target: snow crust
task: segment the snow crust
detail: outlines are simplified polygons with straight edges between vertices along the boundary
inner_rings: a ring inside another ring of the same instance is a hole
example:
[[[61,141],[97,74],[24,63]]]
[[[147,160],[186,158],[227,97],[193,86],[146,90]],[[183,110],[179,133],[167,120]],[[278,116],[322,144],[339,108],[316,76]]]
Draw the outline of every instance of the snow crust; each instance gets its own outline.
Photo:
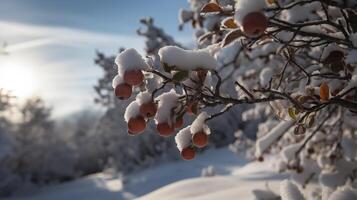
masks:
[[[57,185],[43,187],[38,191],[24,197],[17,196],[9,200],[60,200],[64,199],[109,200],[127,200],[131,199],[146,200],[215,200],[219,199],[230,200],[242,199],[247,200],[262,200],[257,197],[264,195],[263,197],[278,197],[273,194],[279,194],[279,189],[282,190],[281,185],[281,180],[285,179],[287,175],[280,175],[274,172],[271,164],[276,161],[274,158],[268,159],[263,163],[252,162],[248,163],[241,155],[237,156],[224,147],[223,149],[208,150],[191,162],[181,161],[175,161],[150,167],[142,171],[131,174],[126,177],[121,177],[116,174],[104,173],[100,173],[92,175],[66,183]],[[202,171],[212,166],[217,174],[210,177],[200,177]],[[284,191],[289,187],[284,187]],[[311,190],[314,188],[307,188]]]
[[[255,198],[251,192],[251,188],[263,188],[265,183],[261,180],[257,181],[249,181],[239,180],[235,177],[227,176],[222,178],[222,175],[230,175],[233,171],[238,170],[247,162],[242,156],[238,157],[226,148],[220,149],[208,150],[194,160],[189,162],[180,160],[162,163],[147,168],[124,177],[122,177],[115,173],[108,173],[104,172],[91,175],[72,181],[61,184],[55,184],[51,186],[45,186],[24,196],[16,196],[7,200],[62,200],[66,199],[105,200],[155,199],[156,200],[182,200],[196,198],[196,200],[208,200],[210,195],[216,193],[215,198],[221,196],[220,199],[231,200],[236,199],[238,193],[247,200]],[[210,177],[200,177],[202,170],[209,166],[213,166],[218,176]],[[202,183],[201,189],[196,189],[196,185],[188,184],[192,181],[195,183]],[[165,189],[170,183],[173,183],[170,190]],[[181,188],[175,188],[181,184]],[[202,194],[202,199],[198,196]]]

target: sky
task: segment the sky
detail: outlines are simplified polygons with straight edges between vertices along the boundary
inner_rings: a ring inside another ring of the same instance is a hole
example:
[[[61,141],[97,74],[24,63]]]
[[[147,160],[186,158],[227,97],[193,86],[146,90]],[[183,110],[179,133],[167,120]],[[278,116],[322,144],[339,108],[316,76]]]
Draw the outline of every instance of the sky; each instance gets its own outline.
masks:
[[[120,47],[132,47],[142,51],[144,47],[144,39],[136,35],[136,29],[140,27],[139,18],[150,16],[155,19],[155,24],[164,28],[166,32],[173,36],[182,43],[190,43],[193,34],[188,30],[182,32],[178,31],[178,12],[180,8],[188,8],[187,0],[105,0],[101,1],[95,0],[0,0],[0,43],[7,42],[9,55],[0,55],[0,87],[11,88],[20,100],[33,95],[41,96],[53,110],[53,116],[59,117],[88,108],[95,108],[93,101],[95,95],[93,86],[102,74],[101,69],[94,64],[95,53],[97,49],[108,55],[114,55]]]

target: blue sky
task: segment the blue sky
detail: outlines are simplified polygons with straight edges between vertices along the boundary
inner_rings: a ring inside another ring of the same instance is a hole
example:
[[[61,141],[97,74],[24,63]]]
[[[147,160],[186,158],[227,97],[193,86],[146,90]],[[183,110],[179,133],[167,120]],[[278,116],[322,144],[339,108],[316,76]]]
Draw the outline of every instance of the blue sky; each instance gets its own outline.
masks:
[[[190,41],[192,33],[188,30],[183,32],[177,31],[178,21],[177,17],[179,8],[188,8],[187,0],[105,0],[101,1],[93,0],[0,0],[0,41],[6,41],[9,45],[10,55],[0,57],[0,73],[6,72],[6,68],[15,66],[18,72],[18,76],[10,80],[22,85],[34,88],[34,94],[42,96],[54,109],[54,116],[62,116],[81,109],[93,106],[94,93],[92,86],[101,75],[100,68],[94,65],[93,61],[96,48],[108,54],[114,54],[120,46],[142,49],[144,45],[144,40],[135,34],[135,30],[140,26],[139,19],[146,16],[153,16],[156,24],[160,26],[183,43]],[[24,82],[31,75],[33,80]]]
[[[124,34],[133,34],[138,25],[138,19],[147,16],[153,16],[156,22],[172,33],[178,33],[177,28],[177,23],[178,9],[183,7],[187,9],[188,5],[187,0],[105,0],[101,1],[95,0],[0,0],[1,4],[0,9],[0,19],[35,24],[41,24],[74,27],[79,27],[88,30]]]

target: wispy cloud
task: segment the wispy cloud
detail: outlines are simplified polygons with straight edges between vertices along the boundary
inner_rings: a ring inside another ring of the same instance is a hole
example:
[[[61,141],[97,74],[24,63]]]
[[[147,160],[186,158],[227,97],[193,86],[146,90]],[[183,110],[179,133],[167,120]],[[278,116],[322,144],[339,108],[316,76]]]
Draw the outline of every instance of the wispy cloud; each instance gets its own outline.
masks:
[[[9,45],[5,45],[4,47],[4,51],[8,53],[12,53],[18,51],[23,50],[40,46],[51,44],[56,42],[56,40],[51,38],[42,38],[40,39],[36,39],[24,42],[17,43]]]

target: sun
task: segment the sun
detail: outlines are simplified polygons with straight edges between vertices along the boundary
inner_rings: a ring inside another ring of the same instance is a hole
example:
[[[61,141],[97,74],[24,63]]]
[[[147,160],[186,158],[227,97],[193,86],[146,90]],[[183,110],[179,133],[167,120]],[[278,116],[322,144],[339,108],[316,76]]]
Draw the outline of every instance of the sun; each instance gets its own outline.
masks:
[[[11,94],[17,97],[21,98],[25,98],[34,95],[36,87],[36,81],[35,74],[32,67],[28,64],[19,63],[13,62],[0,62],[0,88],[6,89],[7,90],[11,92]]]

